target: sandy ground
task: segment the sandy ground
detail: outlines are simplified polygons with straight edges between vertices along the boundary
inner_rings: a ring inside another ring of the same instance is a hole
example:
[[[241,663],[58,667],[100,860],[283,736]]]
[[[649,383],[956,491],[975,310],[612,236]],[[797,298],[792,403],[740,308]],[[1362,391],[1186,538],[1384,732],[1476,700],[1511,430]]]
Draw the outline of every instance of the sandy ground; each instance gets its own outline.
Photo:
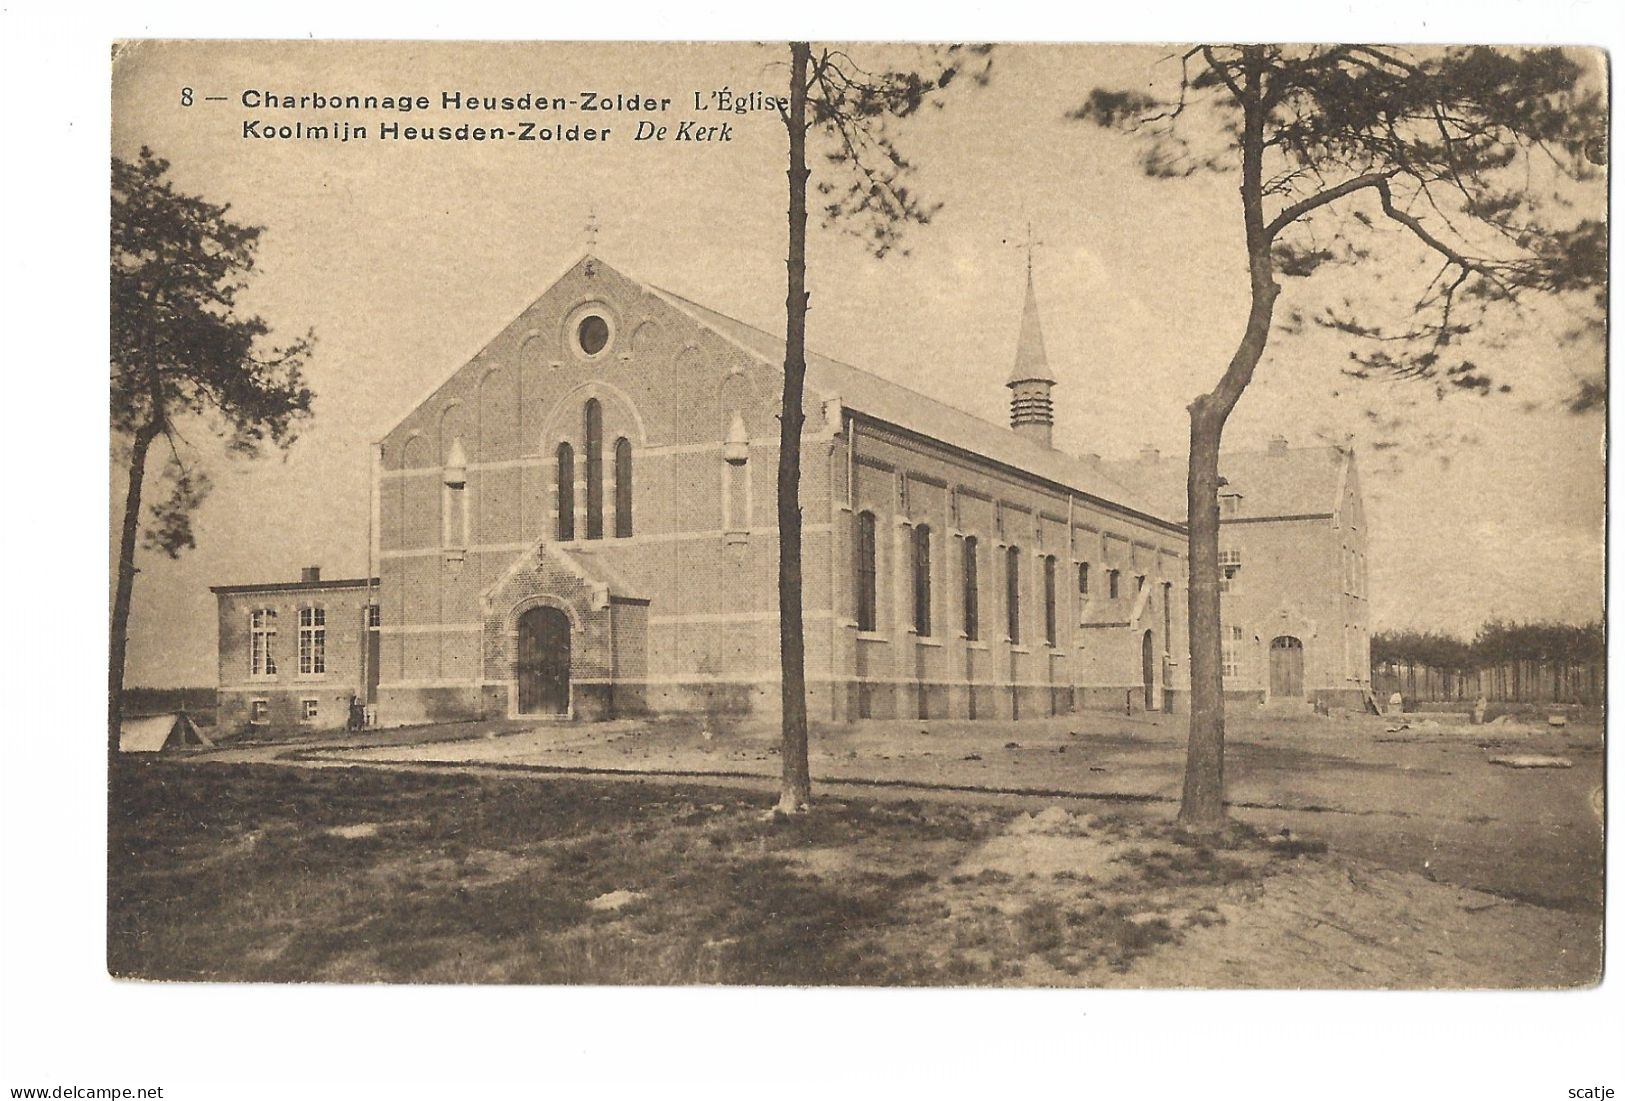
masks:
[[[1603,754],[1601,726],[1419,726],[1390,733],[1391,720],[1237,716],[1228,723],[1227,788],[1236,818],[1268,830],[1288,829],[1397,870],[1568,910],[1601,911]],[[810,757],[815,783],[1091,800],[1166,817],[1178,800],[1184,755],[1182,719],[1088,714],[1018,723],[882,722],[815,729]],[[220,760],[268,760],[292,751],[306,761],[494,766],[506,769],[579,770],[771,779],[779,773],[775,729],[761,725],[706,731],[694,722],[622,722],[573,725],[490,724],[360,736],[343,747],[230,749],[215,755]],[[1512,769],[1490,762],[1510,752],[1556,755],[1573,762],[1568,769]]]
[[[1235,817],[1270,833],[1327,841],[1332,857],[1256,884],[1219,888],[1214,904],[1225,920],[1191,929],[1125,971],[1047,976],[1029,970],[1025,981],[1141,986],[1288,987],[1574,986],[1596,982],[1601,970],[1603,757],[1601,725],[1417,725],[1395,731],[1392,719],[1232,716],[1227,747],[1227,786]],[[830,794],[933,798],[1169,819],[1177,806],[1184,751],[1183,719],[1088,714],[1018,723],[888,722],[814,729],[811,761],[815,782]],[[693,721],[621,722],[585,725],[484,724],[362,735],[335,743],[233,748],[204,755],[217,761],[295,759],[310,764],[605,775],[647,782],[691,776],[770,791],[779,770],[776,729],[762,724],[708,729]],[[993,868],[1030,861],[1039,879],[1109,859],[1075,836],[1057,837],[1039,829],[1000,839],[983,858]],[[1561,757],[1573,767],[1514,769],[1491,762],[1510,753]]]

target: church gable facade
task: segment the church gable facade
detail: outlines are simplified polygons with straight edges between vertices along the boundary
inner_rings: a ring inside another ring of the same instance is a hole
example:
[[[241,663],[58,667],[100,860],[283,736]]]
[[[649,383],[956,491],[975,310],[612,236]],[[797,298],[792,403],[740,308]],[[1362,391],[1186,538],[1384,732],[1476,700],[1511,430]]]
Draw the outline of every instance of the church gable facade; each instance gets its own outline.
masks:
[[[652,712],[773,713],[778,707],[776,472],[782,341],[625,275],[586,256],[380,441],[374,474],[374,556],[378,572],[377,716],[385,725],[475,717],[604,717]],[[1030,287],[1012,391],[1016,430],[991,425],[845,365],[810,354],[802,460],[804,616],[810,715],[823,719],[1035,716],[1087,706],[1168,709],[1180,700],[1185,576],[1180,526],[1134,506],[1085,463],[1048,446],[1048,373]]]
[[[675,308],[666,298],[590,257],[581,261],[382,440],[375,473],[376,548],[381,604],[379,714],[388,723],[486,715],[555,714],[593,717],[655,709],[706,708],[756,682],[777,653],[772,570],[779,373]],[[804,509],[814,511],[828,483],[811,477],[803,489]],[[828,533],[813,525],[806,534],[809,557]],[[810,582],[808,608],[829,598]]]

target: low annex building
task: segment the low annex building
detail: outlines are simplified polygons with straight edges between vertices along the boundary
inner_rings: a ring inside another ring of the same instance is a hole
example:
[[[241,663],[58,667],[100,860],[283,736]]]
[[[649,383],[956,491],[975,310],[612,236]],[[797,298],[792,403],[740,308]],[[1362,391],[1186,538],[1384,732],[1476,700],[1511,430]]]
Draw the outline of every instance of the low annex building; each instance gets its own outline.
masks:
[[[341,729],[348,724],[352,704],[368,705],[376,701],[379,619],[375,579],[322,580],[319,567],[305,567],[300,581],[211,587],[217,599],[219,652],[218,729],[226,732],[258,727]]]

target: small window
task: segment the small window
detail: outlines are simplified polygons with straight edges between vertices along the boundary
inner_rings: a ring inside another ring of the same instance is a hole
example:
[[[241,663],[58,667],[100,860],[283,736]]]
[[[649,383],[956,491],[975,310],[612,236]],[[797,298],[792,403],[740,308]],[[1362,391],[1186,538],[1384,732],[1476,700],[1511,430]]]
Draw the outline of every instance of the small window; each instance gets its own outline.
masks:
[[[614,534],[616,538],[630,538],[633,533],[632,468],[632,445],[627,437],[620,437],[614,445]]]
[[[253,699],[250,704],[250,723],[263,724],[269,721],[269,705],[267,699]]]
[[[1239,514],[1240,509],[1241,495],[1234,493],[1221,494],[1219,499],[1221,516],[1234,516]]]
[[[914,631],[920,637],[928,637],[932,634],[931,615],[931,579],[930,572],[931,550],[931,531],[927,525],[919,525],[914,529],[912,541],[913,554],[912,559],[914,610]]]
[[[1056,557],[1047,555],[1043,560],[1043,577],[1045,628],[1045,638],[1048,645],[1054,647],[1057,643]]]
[[[325,674],[325,610],[320,606],[310,606],[300,609],[299,642],[299,673],[306,675]]]
[[[1090,564],[1086,562],[1079,562],[1077,568],[1077,583],[1079,595],[1087,597],[1090,592]]]
[[[1236,677],[1239,673],[1241,652],[1244,635],[1241,627],[1232,626],[1226,629],[1222,642],[1222,661],[1221,674],[1226,677]]]
[[[1118,599],[1120,594],[1120,571],[1113,569],[1107,570],[1108,594],[1108,598],[1114,600]]]
[[[319,713],[319,701],[314,698],[303,698],[301,702],[301,722],[308,724],[316,721]]]
[[[1020,549],[1014,545],[1006,549],[1006,588],[1007,638],[1011,644],[1020,644]]]
[[[1232,549],[1230,550],[1220,549],[1218,560],[1220,576],[1219,581],[1219,588],[1221,593],[1233,591],[1234,582],[1239,575],[1241,567],[1241,551]]]
[[[978,540],[973,535],[964,538],[962,556],[963,606],[964,618],[963,628],[966,640],[973,641],[979,640],[978,569]]]
[[[863,632],[873,632],[877,629],[876,538],[876,522],[873,514],[866,511],[859,514],[857,520],[856,559],[857,606],[856,617],[858,629]]]
[[[377,604],[369,604],[367,610],[367,614],[366,623],[368,628],[375,630],[379,628],[381,624],[381,607]]]
[[[561,542],[573,541],[575,537],[574,478],[574,462],[573,449],[567,441],[559,444],[556,454],[556,487],[557,539]]]
[[[589,356],[595,356],[604,349],[609,339],[609,326],[604,318],[596,314],[583,317],[577,328],[577,342],[583,353]]]
[[[591,540],[603,538],[603,515],[602,440],[603,434],[601,405],[595,397],[586,402],[583,410],[584,450],[583,466],[586,513],[585,538]]]
[[[251,675],[258,677],[276,676],[277,671],[275,656],[276,624],[277,612],[272,609],[256,609],[251,614]]]

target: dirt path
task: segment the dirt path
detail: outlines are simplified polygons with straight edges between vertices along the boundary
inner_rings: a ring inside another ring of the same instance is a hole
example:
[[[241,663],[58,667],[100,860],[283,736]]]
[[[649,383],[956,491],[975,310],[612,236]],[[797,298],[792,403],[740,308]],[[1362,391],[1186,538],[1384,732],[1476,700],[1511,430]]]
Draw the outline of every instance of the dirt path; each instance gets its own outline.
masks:
[[[1250,988],[1395,988],[1399,989],[1540,987],[1561,988],[1596,984],[1601,974],[1601,947],[1597,927],[1579,914],[1530,905],[1390,871],[1362,861],[1339,860],[1294,874],[1273,877],[1259,884],[1255,898],[1220,902],[1224,923],[1190,930],[1180,942],[1139,960],[1125,974],[1103,978],[1102,984],[1137,987]]]

